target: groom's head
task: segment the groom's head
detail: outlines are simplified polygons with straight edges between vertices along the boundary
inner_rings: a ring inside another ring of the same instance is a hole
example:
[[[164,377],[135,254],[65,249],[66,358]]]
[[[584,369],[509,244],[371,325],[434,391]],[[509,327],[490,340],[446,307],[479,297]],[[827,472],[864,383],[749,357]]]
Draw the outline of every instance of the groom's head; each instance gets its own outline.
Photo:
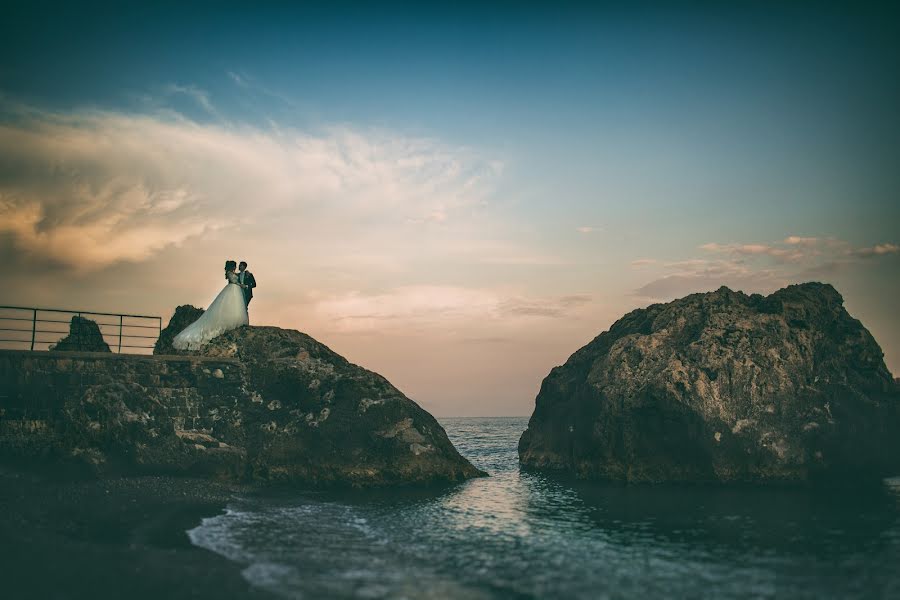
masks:
[[[245,261],[241,261],[239,264],[239,271],[243,272],[244,271],[245,271],[247,267],[247,263]]]

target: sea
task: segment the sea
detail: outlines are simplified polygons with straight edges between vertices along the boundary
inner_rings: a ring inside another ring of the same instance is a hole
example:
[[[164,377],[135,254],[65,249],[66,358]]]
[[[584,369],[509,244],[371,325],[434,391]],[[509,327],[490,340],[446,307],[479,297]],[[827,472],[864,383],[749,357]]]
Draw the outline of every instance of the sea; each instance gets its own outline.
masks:
[[[247,582],[283,598],[446,599],[579,598],[900,598],[900,479],[886,479],[882,488],[843,491],[775,488],[687,486],[634,486],[573,481],[518,469],[517,444],[528,418],[440,418],[456,449],[491,476],[439,490],[365,490],[333,492],[284,492],[235,498],[223,514],[208,518],[187,533],[194,544],[234,560]]]

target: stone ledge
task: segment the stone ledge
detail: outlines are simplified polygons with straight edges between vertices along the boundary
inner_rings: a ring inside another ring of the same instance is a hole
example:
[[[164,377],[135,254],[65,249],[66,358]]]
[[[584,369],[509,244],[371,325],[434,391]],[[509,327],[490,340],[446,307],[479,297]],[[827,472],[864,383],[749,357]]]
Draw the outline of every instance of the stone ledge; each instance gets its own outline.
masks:
[[[0,358],[18,356],[31,358],[70,359],[115,360],[144,360],[154,362],[183,362],[239,364],[241,360],[231,357],[213,357],[193,355],[162,355],[96,352],[70,351],[41,351],[0,349]]]

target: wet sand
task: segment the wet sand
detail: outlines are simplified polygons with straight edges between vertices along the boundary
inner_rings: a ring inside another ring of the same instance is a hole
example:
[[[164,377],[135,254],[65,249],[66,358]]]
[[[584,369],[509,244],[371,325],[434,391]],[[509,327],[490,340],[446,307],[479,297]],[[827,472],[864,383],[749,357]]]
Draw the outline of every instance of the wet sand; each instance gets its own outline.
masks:
[[[221,513],[232,495],[240,489],[206,481],[181,478],[149,477],[84,481],[69,481],[7,466],[0,466],[0,597],[7,599],[69,599],[82,598],[151,599],[209,598],[262,599],[272,596],[249,586],[240,573],[242,566],[191,544],[185,531],[198,525],[203,517]]]

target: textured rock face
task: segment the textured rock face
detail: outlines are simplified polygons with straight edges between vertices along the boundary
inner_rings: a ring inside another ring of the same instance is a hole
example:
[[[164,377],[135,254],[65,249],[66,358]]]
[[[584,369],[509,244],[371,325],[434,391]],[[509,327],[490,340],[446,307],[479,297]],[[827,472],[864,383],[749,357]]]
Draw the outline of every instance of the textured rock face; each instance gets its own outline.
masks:
[[[702,481],[794,482],[875,479],[900,472],[900,396],[878,345],[861,323],[849,316],[837,291],[831,285],[812,283],[787,287],[767,297],[733,292],[727,288],[633,311],[570,357],[564,366],[554,368],[542,384],[530,422],[519,443],[520,462],[527,467],[564,470],[580,477],[641,482]]]
[[[95,321],[78,316],[73,316],[70,323],[70,333],[49,349],[59,351],[111,352],[110,348],[104,340],[99,327]]]
[[[205,356],[235,358],[243,365],[252,408],[243,426],[247,429],[249,467],[254,476],[272,480],[367,483],[382,484],[444,480],[461,480],[482,474],[457,452],[436,420],[379,375],[352,364],[309,336],[299,332],[271,327],[242,327],[214,339],[202,352]]]
[[[117,354],[1,351],[0,362],[0,458],[19,463],[39,458],[61,468],[84,468],[97,474],[179,474],[234,478],[243,477],[246,454],[239,429],[230,427],[243,416],[241,408],[245,397],[240,366],[233,360],[216,360],[188,357],[163,360],[148,356],[130,356]]]
[[[172,342],[175,336],[200,317],[206,311],[191,305],[182,305],[177,307],[166,328],[161,331],[158,339],[154,346],[153,354],[160,355],[172,355],[183,354],[183,352],[174,348]]]
[[[134,356],[112,354],[0,351],[0,459],[25,460],[48,457],[52,464],[76,464],[101,474],[187,474],[261,483],[338,484],[361,486],[450,482],[483,475],[456,451],[438,422],[379,375],[352,364],[303,333],[271,327],[242,327],[217,338],[204,349],[205,356]]]

